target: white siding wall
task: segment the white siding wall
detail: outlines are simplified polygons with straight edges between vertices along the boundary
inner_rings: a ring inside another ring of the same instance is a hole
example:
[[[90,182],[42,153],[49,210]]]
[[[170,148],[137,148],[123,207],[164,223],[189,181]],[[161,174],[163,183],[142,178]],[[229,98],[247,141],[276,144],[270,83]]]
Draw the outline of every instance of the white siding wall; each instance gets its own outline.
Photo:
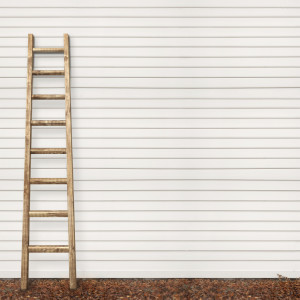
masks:
[[[1,0],[0,5],[0,139],[0,277],[20,277],[26,78],[27,33],[34,33],[37,46],[63,46],[63,33],[70,33],[74,161],[78,277],[274,277],[278,274],[299,277],[300,271],[300,89],[300,2],[295,0],[194,0],[179,0],[41,1]],[[36,218],[31,224],[31,244],[67,244],[66,221]],[[59,277],[68,275],[67,254],[31,254],[30,277]],[[66,194],[61,186],[57,192],[48,187],[32,187],[32,209],[65,209]],[[32,177],[64,177],[65,160],[63,156],[47,160],[34,156],[32,162]],[[33,147],[62,147],[64,143],[64,129],[33,129]],[[34,103],[33,118],[38,119],[60,119],[64,117],[64,101]],[[64,93],[63,78],[39,78],[34,80],[34,93]],[[40,55],[35,64],[36,69],[63,68],[62,55]]]

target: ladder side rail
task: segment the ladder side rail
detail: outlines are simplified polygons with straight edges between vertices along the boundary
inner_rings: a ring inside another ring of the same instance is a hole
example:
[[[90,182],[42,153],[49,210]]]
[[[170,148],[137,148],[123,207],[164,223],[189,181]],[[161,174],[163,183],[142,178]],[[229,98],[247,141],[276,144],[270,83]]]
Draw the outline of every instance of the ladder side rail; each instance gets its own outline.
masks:
[[[28,249],[29,245],[29,233],[30,223],[29,219],[30,201],[30,188],[31,166],[31,140],[32,130],[31,126],[32,114],[32,80],[33,58],[33,35],[29,33],[28,38],[28,51],[27,74],[27,95],[26,114],[25,149],[24,178],[24,186],[23,209],[23,219],[22,242],[22,248],[21,271],[21,289],[26,290],[28,286],[29,257],[29,253]]]
[[[73,175],[73,169],[72,146],[72,136],[71,113],[71,106],[70,83],[70,69],[69,46],[69,38],[68,34],[64,34],[64,62],[65,84],[65,108],[66,130],[66,145],[67,167],[67,194],[68,216],[68,228],[69,250],[69,269],[70,285],[70,289],[76,289],[76,265],[75,242],[75,230],[74,207],[74,198]]]

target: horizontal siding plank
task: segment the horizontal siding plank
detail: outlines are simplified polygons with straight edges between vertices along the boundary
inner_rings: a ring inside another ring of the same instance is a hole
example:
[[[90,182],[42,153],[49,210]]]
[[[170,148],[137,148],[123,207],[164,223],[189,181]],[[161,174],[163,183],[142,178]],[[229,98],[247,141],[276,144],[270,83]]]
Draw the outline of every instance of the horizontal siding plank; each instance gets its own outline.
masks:
[[[136,37],[116,38],[118,37],[94,38],[85,36],[75,36],[77,35],[71,37],[71,48],[82,47],[121,47],[119,46],[128,47],[153,47],[151,46],[167,47],[240,47],[298,47],[300,44],[299,38],[286,36],[282,37],[270,37],[266,38],[248,37],[223,37],[215,38],[175,37],[163,38],[153,37],[149,38],[143,37]],[[18,46],[25,47],[27,39],[26,34],[21,36],[19,34],[12,36],[0,36],[1,42],[1,46],[8,47]],[[53,36],[37,36],[35,47],[45,47],[62,46],[60,34]],[[32,31],[36,31],[33,28]]]
[[[231,159],[238,158],[250,159],[279,158],[279,159],[290,158],[299,159],[299,149],[243,149],[241,152],[241,149],[150,149],[111,149],[107,149],[74,149],[74,159],[90,159],[94,158],[96,159],[100,158],[105,159],[122,159],[151,159],[155,158],[160,159],[172,159],[176,158],[181,159],[222,159],[227,158]],[[2,158],[21,159],[23,153],[22,149],[13,149],[9,152],[5,149],[0,149],[0,154]],[[56,158],[58,155],[45,154],[44,158]]]
[[[200,138],[196,139],[190,138],[185,139],[185,144],[183,144],[182,138],[165,139],[167,140],[165,142],[160,144],[160,138],[122,138],[104,139],[103,145],[99,141],[94,142],[95,138],[87,139],[87,145],[81,146],[80,139],[74,139],[75,143],[74,149],[78,149],[80,154],[85,153],[82,151],[90,151],[91,154],[94,149],[110,149],[119,150],[124,149],[124,154],[127,154],[126,149],[133,149],[137,150],[148,149],[148,154],[151,149],[156,150],[150,153],[154,154],[160,152],[157,150],[163,150],[170,149],[175,151],[180,150],[187,153],[188,151],[203,150],[198,153],[205,153],[203,151],[208,149],[221,150],[219,149],[230,150],[243,149],[245,154],[250,153],[245,150],[271,149],[276,150],[297,150],[299,147],[299,143],[293,139],[283,137],[280,139],[275,138],[271,139],[267,138],[266,141],[260,141],[263,139],[241,138],[242,139],[236,138],[229,139],[215,138],[210,139]],[[57,139],[51,143],[52,138],[47,140],[45,138],[41,139],[33,139],[33,146],[37,148],[43,148],[53,146],[60,148],[63,148],[65,144],[62,138]],[[3,154],[5,149],[19,150],[13,153],[20,153],[24,146],[21,142],[12,143],[13,139],[6,138],[2,138],[3,145],[0,150]],[[210,162],[208,164],[204,161],[203,167],[209,166]],[[114,163],[111,161],[107,161],[106,166]],[[217,167],[213,161],[212,168]],[[31,159],[39,159],[36,155]],[[297,159],[294,157],[286,157],[289,159]],[[168,166],[172,166],[167,162],[163,162]],[[269,163],[265,161],[265,165],[269,167]],[[60,160],[64,156],[57,156]],[[291,166],[287,160],[287,167]],[[151,157],[143,157],[146,159],[151,159]],[[125,166],[121,160],[122,163],[121,168]],[[183,160],[189,157],[182,157]],[[198,163],[195,168],[199,168]],[[241,145],[242,141],[246,144]],[[277,167],[282,168],[281,164]],[[241,161],[242,163],[246,163],[246,161]],[[189,168],[192,166],[188,165],[186,166]],[[230,151],[225,152],[223,153],[230,153]],[[51,158],[56,159],[52,155]],[[94,168],[98,168],[96,164]],[[220,165],[221,169],[224,165]],[[278,158],[280,163],[281,163],[280,158]],[[100,160],[101,162],[101,156],[99,156]],[[61,168],[61,164],[58,168]],[[235,164],[233,167],[237,167]],[[180,159],[178,162],[181,163]],[[244,168],[243,164],[241,167]]]
[[[104,159],[94,158],[90,159],[74,158],[74,169],[155,169],[264,169],[300,169],[300,158],[269,158],[267,157],[258,159],[256,158],[232,158],[234,159],[219,158],[187,159],[189,158],[173,159],[147,158],[143,159],[113,158],[102,158]],[[40,159],[40,158],[34,156],[32,160],[32,165],[33,169],[65,169],[65,163],[64,159],[51,158],[51,160]],[[5,159],[0,159],[1,165],[0,169],[23,169],[23,158]]]
[[[143,88],[172,89],[183,89],[188,88],[193,89],[226,88],[224,89],[237,88],[296,88],[300,78],[75,78],[71,80],[72,88],[100,88],[132,88],[133,86],[137,89]],[[50,81],[49,78],[37,78],[35,81],[35,88],[39,89],[46,88],[62,88],[64,83],[63,78],[52,78]],[[1,80],[0,88],[23,88],[25,85],[25,78],[16,79],[14,78],[5,78]]]
[[[107,210],[114,211],[138,211],[145,210],[170,211],[168,210],[177,211],[188,211],[192,210],[203,211],[250,211],[254,210],[261,211],[278,211],[291,210],[300,211],[300,201],[275,201],[277,202],[269,201],[228,201],[224,200],[218,201],[208,201],[204,199],[199,199],[199,201],[191,201],[187,200],[177,201],[164,201],[163,198],[158,201],[134,201],[130,200],[124,201],[104,201],[101,200],[97,201],[91,201],[88,199],[81,201],[74,204],[77,211]],[[41,200],[31,201],[31,210],[65,210],[67,204],[65,200],[57,201],[52,201],[53,199],[47,201],[43,199]],[[22,207],[22,201],[13,201],[2,201],[1,206],[3,209],[11,211],[18,210]]]
[[[291,242],[287,241],[283,242],[273,241],[219,241],[168,241],[160,242],[154,241],[150,243],[146,241],[124,241],[120,242],[116,241],[101,241],[103,242],[95,241],[78,241],[77,248],[78,253],[84,253],[89,251],[99,253],[100,256],[103,251],[133,251],[137,252],[152,251],[174,251],[175,247],[179,251],[187,251],[200,253],[207,251],[214,251],[218,253],[225,251],[231,251],[242,252],[247,251],[249,255],[255,255],[256,251],[268,251],[269,255],[273,249],[274,253],[281,251],[299,251],[299,243]],[[8,241],[5,243],[1,241],[1,247],[3,250],[2,254],[9,255],[7,248],[11,249],[13,255],[19,254],[20,248],[16,241]],[[42,257],[45,258],[44,254]],[[51,255],[52,259],[53,255]]]
[[[275,169],[267,170],[269,169],[241,170],[160,170],[119,170],[121,169],[112,170],[108,169],[104,170],[99,170],[95,169],[91,170],[79,170],[75,169],[74,174],[74,181],[121,180],[190,180],[260,180],[295,180],[300,177],[300,169],[291,170]],[[34,169],[31,174],[33,178],[64,178],[66,174],[65,169],[49,169],[45,170],[41,169]],[[23,180],[23,170],[0,170],[0,179],[9,180]]]
[[[96,119],[113,118],[123,118],[142,119],[149,118],[156,119],[154,118],[177,119],[175,118],[184,119],[189,119],[200,118],[204,119],[217,118],[221,119],[232,118],[236,119],[251,118],[264,118],[268,119],[281,118],[299,118],[300,114],[300,109],[274,109],[270,108],[268,109],[228,109],[224,110],[220,109],[187,109],[181,110],[169,108],[170,109],[155,109],[151,108],[147,109],[100,109],[96,108],[94,109],[72,109],[72,115],[74,119],[81,118],[85,119],[90,118]],[[61,109],[50,109],[46,111],[43,109],[35,109],[33,112],[33,119],[42,120],[44,119],[55,120],[63,119],[64,113]],[[25,109],[0,109],[0,118],[9,119],[12,114],[15,119],[24,119]]]
[[[291,221],[295,222],[299,220],[300,211],[246,211],[248,212],[240,211],[184,211],[180,212],[176,211],[88,211],[76,211],[76,220],[81,221],[96,221],[100,219],[103,221],[180,221],[242,221],[259,221],[263,222],[274,221]],[[288,234],[277,235],[277,233],[272,235],[265,234],[264,232],[258,232],[256,239],[254,233],[253,238],[255,241],[261,235],[263,239],[289,240],[289,239],[297,240],[298,233],[291,233],[290,238]],[[1,211],[0,216],[3,221],[13,221],[20,220],[22,211],[13,211],[15,212],[7,211]],[[243,239],[250,239],[250,235],[246,234]],[[99,237],[97,233],[94,238]],[[220,234],[220,239],[222,239],[222,234]],[[195,238],[199,237],[196,233]],[[171,239],[170,236],[165,238]],[[208,233],[207,239],[209,239],[209,235]],[[210,239],[214,239],[212,235]],[[242,237],[240,235],[238,239]]]
[[[223,67],[216,67],[212,68],[208,67],[202,67],[186,68],[182,67],[178,68],[174,67],[170,68],[166,67],[145,68],[133,67],[119,67],[118,66],[111,68],[100,68],[78,67],[72,67],[72,78],[106,78],[104,77],[111,78],[129,78],[134,77],[141,78],[145,77],[150,78],[154,77],[181,78],[206,78],[233,77],[250,78],[263,77],[270,78],[277,77],[281,78],[290,77],[300,77],[300,68],[278,67],[274,66],[269,68],[257,67],[241,67],[237,68]],[[12,68],[6,67],[2,67],[0,70],[0,76],[8,78],[26,78],[26,69],[21,67],[16,67]],[[46,68],[50,70],[58,69],[50,66]],[[118,99],[124,97],[123,95],[119,95],[114,98]],[[106,98],[99,94],[97,99]],[[240,98],[247,98],[246,95],[241,95]],[[138,98],[134,96],[126,100]],[[174,101],[179,98],[177,97],[173,96]],[[76,97],[71,100],[81,100]],[[236,97],[232,95],[231,99],[236,99]],[[274,100],[279,97],[273,97]],[[59,64],[58,68],[62,68]],[[294,96],[290,98],[298,98]],[[7,99],[7,97],[0,97],[3,98]],[[198,98],[194,96],[192,98]],[[9,98],[12,99],[11,95]],[[221,96],[220,98],[225,98]]]
[[[193,47],[185,46],[162,47],[158,45],[155,47],[124,47],[121,46],[117,47],[75,47],[72,51],[72,56],[73,60],[84,56],[92,58],[97,57],[117,58],[154,57],[160,58],[162,57],[169,58],[176,57],[197,58],[205,57],[209,58],[214,57],[228,58],[233,57],[245,58],[250,57],[267,57],[277,59],[275,58],[294,57],[299,57],[299,49],[296,47],[275,47],[270,48],[258,47],[240,47],[242,48],[234,47],[230,48],[226,47]],[[15,46],[7,47],[1,47],[1,57],[7,57],[26,58],[26,47],[13,47]],[[43,63],[49,63],[49,61],[52,57],[59,58],[59,54],[37,54],[36,59],[43,59]],[[255,27],[256,31],[259,28]],[[95,71],[100,71],[96,69]]]
[[[300,232],[254,232],[248,231],[246,235],[242,232],[226,231],[194,231],[196,232],[188,231],[148,231],[140,232],[129,231],[127,232],[123,231],[117,232],[118,231],[103,232],[99,231],[97,232],[76,232],[76,241],[92,241],[96,240],[109,241],[153,241],[164,241],[168,240],[173,241],[228,241],[226,240],[233,241],[268,241],[266,240],[275,241],[297,241]],[[47,245],[49,240],[53,242],[58,241],[62,244],[68,241],[67,231],[63,232],[47,232],[47,238],[46,240],[44,232],[32,231],[30,237],[31,245],[38,244],[41,240]],[[20,239],[21,232],[11,232],[9,236],[5,235],[2,231],[0,233],[1,240],[10,240],[12,241]],[[80,213],[77,213],[77,219],[81,219]]]
[[[299,90],[298,88],[235,88],[225,89],[227,88],[219,89],[214,88],[204,89],[165,89],[155,88],[151,89],[141,88],[140,89],[134,88],[93,88],[74,88],[73,93],[75,98],[79,99],[98,99],[100,94],[104,98],[117,98],[121,95],[125,98],[174,98],[241,98],[245,98],[245,94],[249,98],[270,98],[276,96],[276,98],[299,98],[298,94]],[[11,98],[23,98],[26,90],[22,88],[16,89],[11,89],[3,89],[2,94],[2,98],[6,97]],[[56,88],[40,89],[37,88],[33,90],[35,94],[52,94],[56,93],[63,94],[65,89]],[[17,108],[15,112],[18,112]],[[161,116],[157,116],[158,119]]]
[[[237,228],[237,222],[231,221],[218,221],[214,222],[204,221],[171,221],[167,222],[161,221],[143,221],[139,222],[135,221],[120,221],[119,222],[105,221],[78,221],[76,224],[76,232],[83,232],[90,231],[96,233],[99,231],[159,231],[163,230],[174,231],[237,231],[245,234],[249,231],[295,231],[299,232],[300,228],[299,222],[295,221],[269,221],[271,222],[257,221],[253,222],[249,221],[240,221]],[[203,248],[203,250],[208,249],[213,249],[218,250],[221,245],[227,245],[226,242],[233,247],[229,249],[234,251],[234,244],[244,245],[244,250],[253,250],[252,246],[258,246],[257,250],[261,249],[258,245],[265,244],[272,248],[274,241],[267,241],[251,242],[237,240],[239,241],[223,241],[219,242],[215,241],[210,245],[210,242],[203,242],[176,241],[176,243],[186,245],[201,243],[206,243],[213,248]],[[41,220],[31,220],[31,231],[41,231],[45,232],[52,231],[54,232],[67,231],[67,221],[55,219]],[[116,241],[108,242],[98,240],[93,242],[84,241],[82,242],[78,241],[79,248],[87,250],[91,247],[98,251],[107,244],[111,247],[118,247],[122,242],[117,243]],[[8,227],[12,231],[16,231],[21,232],[23,223],[20,220],[12,222],[8,221],[0,221],[1,231],[5,231]],[[21,245],[18,241],[14,241],[5,242],[1,241],[1,248],[5,250],[9,249],[16,250],[21,250]],[[298,241],[276,241],[282,245],[290,247],[297,247]],[[125,242],[125,245],[132,245],[133,251],[136,244],[144,245],[145,241],[131,241]],[[163,244],[170,245],[171,241],[155,242],[157,246],[161,245],[162,249],[166,249]],[[151,249],[152,243],[148,243],[147,249]],[[176,249],[176,247],[171,249]]]
[[[243,129],[296,129],[300,127],[300,123],[298,119],[294,118],[278,119],[258,119],[254,121],[251,119],[181,119],[117,119],[95,119],[82,118],[78,119],[74,119],[72,126],[75,129],[159,129]],[[24,129],[25,119],[0,119],[0,129]],[[103,144],[96,140],[91,139],[87,142],[86,147],[94,146],[105,147],[109,142],[107,141]],[[176,144],[177,140],[170,141],[162,141],[160,145],[162,149],[167,144],[173,145],[175,147],[181,145],[181,147],[187,148],[189,146],[185,144]],[[209,147],[212,143],[221,142],[217,140],[212,142],[208,140],[205,143],[197,141],[190,141],[194,146],[198,144],[199,147]],[[21,147],[25,144],[21,138],[11,141],[11,145],[6,145],[9,147],[14,145],[17,147]],[[252,143],[253,147],[255,142],[267,145],[272,145],[272,141],[261,141],[257,140]],[[36,128],[34,129],[53,130],[53,127],[42,127]],[[295,107],[289,106],[288,109],[296,108],[300,108],[300,100],[299,103],[293,106]],[[34,142],[47,142],[47,139],[38,139]],[[78,143],[73,146],[76,148],[81,144]],[[246,145],[240,143],[237,145],[246,147]],[[38,109],[51,109],[50,107],[40,108]],[[0,145],[0,148],[4,148],[5,145]],[[155,146],[155,141],[150,144]],[[284,107],[278,107],[278,109],[284,109]],[[277,145],[280,145],[280,141],[277,141]],[[7,139],[5,142],[9,143],[9,139]],[[122,109],[121,106],[115,109]],[[161,107],[161,109],[168,109],[170,108],[165,108]],[[297,140],[292,143],[297,144]],[[117,140],[114,142],[122,142]],[[230,142],[234,143],[234,139]],[[143,141],[147,143],[147,140]]]
[[[298,261],[298,253],[295,251],[281,251],[274,252],[270,251],[256,252],[247,251],[243,252],[233,251],[220,252],[202,251],[197,252],[195,251],[162,251],[158,252],[152,251],[105,251],[97,252],[93,251],[87,252],[78,252],[76,257],[78,261],[120,261],[118,260],[127,261],[179,261],[208,261],[239,261],[243,260],[248,261]],[[68,261],[68,254],[57,256],[47,255],[43,254],[37,254],[31,255],[30,261],[54,261]],[[13,252],[4,252],[2,255],[2,261],[18,261],[20,254]]]
[[[126,7],[166,7],[164,6],[173,7],[193,7],[197,6],[202,7],[224,7],[224,1],[220,0],[211,0],[208,6],[207,1],[203,0],[150,0],[152,1],[147,0],[142,2],[138,0],[126,0]],[[295,0],[289,0],[287,5],[287,1],[283,0],[266,0],[262,1],[256,0],[252,0],[251,2],[247,2],[239,0],[226,0],[226,6],[231,7],[242,7],[246,8],[259,7],[284,7],[282,8],[291,7],[300,7],[299,3]],[[90,8],[99,7],[124,7],[124,1],[120,0],[112,0],[108,3],[103,0],[97,1],[97,5],[95,5],[95,1],[91,0],[88,0],[83,3],[79,2],[75,2],[75,3],[71,0],[67,0],[63,2],[58,0],[54,0],[48,3],[47,2],[47,7],[70,7],[68,6],[77,7],[92,7]],[[36,0],[30,0],[26,2],[26,7],[30,8],[43,7],[40,1]],[[20,3],[18,0],[14,0],[10,2],[1,4],[1,7],[10,7]]]
[[[176,99],[168,98],[164,99],[152,98],[128,99],[124,98],[111,99],[91,98],[84,98],[84,102],[77,99],[73,99],[73,109],[123,109],[175,109],[179,110],[192,109],[248,109],[249,111],[252,109],[291,109],[300,108],[300,98],[292,98],[280,99],[258,98],[227,98],[220,99],[198,98],[188,98]],[[279,121],[278,127],[298,124],[297,121],[290,118],[283,120],[271,120],[266,119],[253,121],[240,118],[235,118],[235,120],[226,120],[226,118],[219,120],[197,120],[193,119],[179,120],[167,120],[161,121],[160,119],[152,120],[143,119],[137,120],[118,120],[118,123],[108,119],[104,120],[98,119],[80,118],[83,120],[78,120],[74,118],[74,126],[86,127],[90,126],[117,127],[120,121],[119,127],[123,127],[146,126],[146,124],[151,124],[153,128],[155,124],[162,127],[164,123],[166,127],[180,127],[198,125],[209,127],[216,126],[222,127],[239,125],[240,127],[251,124],[252,127],[259,126],[263,127],[264,121],[266,126]],[[33,106],[34,111],[38,109],[63,109],[64,102],[60,100],[51,100],[51,102],[47,101],[34,101]],[[3,109],[25,109],[24,99],[15,98],[9,99],[1,99],[0,106]],[[1,128],[9,127],[14,125],[15,128],[24,126],[25,117],[21,120],[11,119],[1,119],[0,124]],[[91,126],[85,122],[87,119],[91,122]]]
[[[80,37],[84,36],[87,38],[96,36],[100,38],[111,37],[147,38],[148,37],[160,38],[164,37],[168,38],[172,37],[177,38],[188,37],[205,38],[209,37],[222,38],[231,37],[256,38],[265,37],[269,38],[276,37],[298,37],[299,33],[298,29],[291,26],[287,27],[276,26],[276,28],[268,27],[263,27],[258,30],[254,27],[243,27],[241,23],[241,27],[228,27],[216,26],[212,28],[208,26],[204,27],[179,27],[175,28],[169,27],[149,27],[145,26],[139,27],[119,26],[118,28],[110,27],[90,27],[88,31],[83,27],[78,26],[77,28],[61,26],[50,27],[42,26],[34,28],[34,31],[37,37],[48,36],[58,36],[63,32],[68,31],[71,36]],[[226,17],[224,18],[237,17],[242,18],[244,13],[242,9],[232,10],[234,15],[223,15],[218,14],[218,9],[210,9],[200,8],[188,9],[182,8],[178,9],[167,8],[163,9],[137,9],[131,10],[113,9],[108,9],[113,13],[110,17],[116,17],[119,13],[121,18],[142,18],[140,17],[148,18],[173,17],[177,18],[181,16],[185,18],[199,18],[203,17],[207,18]],[[26,13],[26,10],[20,10],[23,16],[33,18],[37,16],[47,18],[53,14],[57,17],[65,16],[66,17],[77,17],[89,15],[89,18],[102,18],[105,13],[110,13],[105,9],[81,9],[78,15],[78,9],[75,10],[71,8],[65,9],[55,9],[48,8],[46,9],[35,9]],[[282,17],[299,17],[300,7],[298,10],[294,9],[266,9],[262,11],[261,9],[251,9],[252,17],[274,17],[276,13]],[[32,26],[8,26],[1,36],[5,37],[14,36],[25,36],[28,31],[33,30]],[[2,8],[0,12],[0,17],[17,17],[11,13],[12,9]],[[223,12],[227,11],[222,9]]]
[[[291,27],[300,25],[300,21],[296,18],[283,17],[279,19],[275,17],[263,18],[256,17],[250,18],[224,18],[220,17],[206,18],[193,18],[185,17],[165,18],[161,17],[145,18],[143,16],[134,18],[120,18],[116,17],[104,18],[90,18],[86,17],[74,18],[55,18],[55,15],[51,18],[30,18],[26,17],[5,18],[0,21],[0,27],[29,27],[33,29],[44,27],[61,27],[81,28],[108,27],[222,27]],[[141,2],[138,4],[142,5],[145,4]],[[24,26],[19,26],[21,22]],[[296,1],[293,6],[297,5]],[[242,1],[239,5],[243,5]]]
[[[115,181],[111,180],[99,181],[75,181],[74,185],[75,191],[81,190],[82,191],[86,190],[103,191],[129,191],[133,190],[140,191],[167,191],[172,190],[176,191],[189,190],[193,191],[204,190],[220,191],[225,190],[230,190],[245,191],[249,190],[258,191],[284,191],[288,190],[295,191],[299,191],[299,180],[296,179],[292,181],[274,180],[269,181],[265,180],[200,180],[129,180]],[[0,184],[0,189],[7,190],[23,190],[23,180],[3,180]],[[32,190],[45,190],[45,188],[50,189],[47,185],[32,186]],[[57,186],[56,189],[61,190],[65,190],[65,187]]]
[[[121,128],[117,129],[114,128],[110,129],[106,128],[102,129],[93,128],[89,129],[77,129],[75,128],[73,132],[73,137],[82,139],[91,138],[157,138],[155,139],[164,138],[179,138],[183,139],[204,138],[212,138],[216,139],[221,138],[279,138],[297,138],[299,134],[300,129],[280,129],[275,128],[265,129],[264,128],[258,129],[239,129],[241,128],[230,129],[214,128],[210,129],[206,128],[202,129],[194,128],[187,128],[183,129],[179,128],[169,129],[151,129],[153,128],[145,129],[125,129]],[[61,129],[48,129],[34,128],[33,133],[33,138],[64,138],[65,132]],[[24,131],[21,129],[2,129],[0,137],[5,138],[20,138],[24,135]],[[291,150],[290,154],[294,153]]]
[[[94,191],[87,190],[83,191],[77,191],[75,197],[77,201],[86,201],[84,200],[93,201],[224,201],[299,201],[300,192],[298,191],[287,190],[283,191],[231,191],[206,191],[208,190],[200,191],[149,191],[145,192],[136,190],[132,191],[123,191],[121,192],[117,190],[107,191]],[[42,190],[38,190],[34,189],[32,192],[32,201],[64,201],[66,198],[66,194],[65,190],[47,190],[47,194]],[[22,193],[18,190],[2,190],[0,193],[4,199],[12,201],[22,199]]]
[[[37,17],[48,17],[55,16],[55,18],[60,17],[90,17],[88,18],[97,17],[120,17],[118,18],[127,17],[202,17],[249,17],[295,17],[299,16],[298,9],[285,7],[275,8],[260,9],[259,7],[247,8],[240,8],[240,7],[228,9],[220,8],[202,7],[198,8],[181,7],[174,8],[174,7],[141,8],[137,7],[133,9],[118,7],[100,8],[96,7],[92,8],[85,7],[81,7],[80,10],[72,7],[43,7],[42,6],[31,10],[30,7],[18,10],[14,8],[2,7],[0,15],[2,17],[20,17],[24,16]]]
[[[198,58],[190,57],[192,58],[176,57],[165,58],[155,57],[108,57],[78,57],[76,58],[71,58],[71,63],[73,67],[96,67],[100,68],[104,67],[108,68],[119,67],[137,67],[152,68],[157,67],[161,68],[166,67],[173,67],[177,68],[184,67],[188,68],[203,67],[228,67],[245,67],[243,68],[252,67],[260,68],[267,67],[300,67],[300,57],[240,57],[210,57]],[[63,57],[55,57],[57,56],[47,59],[39,58],[35,60],[35,65],[36,69],[46,68],[50,66],[53,68],[62,68],[63,64]],[[26,65],[26,58],[21,58],[17,57],[13,58],[6,58],[0,57],[0,64],[4,67],[20,67]]]

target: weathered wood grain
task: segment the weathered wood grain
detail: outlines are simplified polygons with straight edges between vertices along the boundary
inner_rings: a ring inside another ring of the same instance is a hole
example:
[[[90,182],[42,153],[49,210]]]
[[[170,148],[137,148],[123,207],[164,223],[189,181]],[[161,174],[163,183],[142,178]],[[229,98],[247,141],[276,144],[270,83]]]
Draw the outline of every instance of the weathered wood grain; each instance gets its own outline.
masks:
[[[30,184],[67,184],[67,178],[31,178],[30,180]]]
[[[23,220],[22,243],[22,248],[21,271],[21,289],[26,290],[28,286],[29,256],[28,248],[29,244],[29,229],[30,224],[29,220],[30,200],[30,186],[31,164],[31,155],[30,151],[31,145],[31,136],[32,102],[32,80],[33,58],[33,35],[28,33],[28,50],[27,73],[27,89],[26,112],[26,118],[25,141],[25,152],[24,175],[24,186],[23,209]]]
[[[72,146],[72,136],[71,113],[71,105],[70,82],[70,70],[69,47],[69,38],[68,34],[64,34],[64,59],[65,81],[65,108],[66,130],[66,138],[67,160],[67,180],[68,182],[67,187],[68,209],[68,226],[69,248],[69,269],[70,285],[70,289],[76,289],[76,265],[75,242],[75,230],[74,207],[74,199],[73,176],[73,169]]]
[[[32,217],[68,217],[68,211],[66,210],[45,210],[47,211],[39,210],[32,210],[34,211],[29,211],[29,216]]]
[[[33,52],[36,53],[64,53],[64,48],[33,48]]]
[[[29,252],[32,253],[65,253],[69,252],[69,246],[67,245],[33,245],[29,246]]]
[[[31,154],[66,154],[66,148],[32,148],[31,150]]]
[[[31,125],[34,126],[64,126],[66,125],[66,121],[64,120],[33,120],[32,122],[31,120]]]
[[[33,75],[39,76],[54,75],[64,75],[64,70],[33,70]]]
[[[32,99],[35,100],[63,100],[65,99],[65,95],[59,94],[34,94],[36,95],[32,95]]]

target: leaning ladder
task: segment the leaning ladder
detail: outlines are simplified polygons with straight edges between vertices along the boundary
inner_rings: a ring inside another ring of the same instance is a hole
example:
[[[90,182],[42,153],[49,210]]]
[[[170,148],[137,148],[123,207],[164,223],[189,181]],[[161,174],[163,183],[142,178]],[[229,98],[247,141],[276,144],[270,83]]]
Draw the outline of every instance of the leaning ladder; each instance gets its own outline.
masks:
[[[28,54],[27,77],[27,95],[26,118],[25,148],[24,185],[23,218],[22,249],[21,274],[21,289],[26,290],[28,286],[28,277],[29,253],[69,253],[69,267],[70,289],[76,289],[76,267],[75,244],[74,207],[73,172],[72,151],[71,105],[70,90],[70,81],[69,44],[69,38],[68,34],[64,34],[64,48],[34,48],[33,44],[33,34],[28,34]],[[29,237],[30,217],[68,217],[68,235],[69,245],[29,245]],[[32,184],[67,184],[67,210],[30,210],[30,192]],[[66,154],[67,162],[67,178],[31,178],[31,154]],[[66,148],[31,148],[31,144],[32,126],[66,126]],[[32,120],[32,100],[59,100],[57,99],[65,100],[65,120]],[[65,75],[65,95],[48,94],[38,95],[32,95],[33,79],[33,75]],[[64,70],[33,70],[33,63],[34,53],[64,53]]]

